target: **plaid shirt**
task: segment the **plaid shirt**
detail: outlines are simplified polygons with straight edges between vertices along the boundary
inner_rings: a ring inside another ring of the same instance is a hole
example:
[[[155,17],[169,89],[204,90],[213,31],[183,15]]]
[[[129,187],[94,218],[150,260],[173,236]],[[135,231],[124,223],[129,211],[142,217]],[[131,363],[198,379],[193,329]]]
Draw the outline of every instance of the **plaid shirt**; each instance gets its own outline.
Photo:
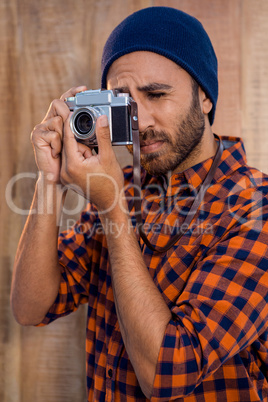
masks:
[[[167,326],[158,359],[152,401],[243,401],[268,401],[268,221],[268,177],[257,170],[247,166],[242,141],[235,138],[222,137],[225,147],[216,175],[187,233],[165,254],[155,254],[140,241],[143,257],[156,286],[170,309],[173,317]],[[59,236],[59,255],[62,272],[62,280],[58,296],[41,325],[46,324],[77,309],[81,303],[88,303],[87,339],[86,344],[88,401],[145,401],[123,343],[116,314],[111,283],[111,271],[106,240],[95,208],[89,205],[87,210],[82,213],[80,221],[70,230]],[[211,158],[181,173],[172,175],[168,181],[143,174],[143,218],[150,241],[156,246],[164,246],[184,220],[196,194],[212,163]],[[132,216],[133,206],[132,168],[125,168],[126,192]]]

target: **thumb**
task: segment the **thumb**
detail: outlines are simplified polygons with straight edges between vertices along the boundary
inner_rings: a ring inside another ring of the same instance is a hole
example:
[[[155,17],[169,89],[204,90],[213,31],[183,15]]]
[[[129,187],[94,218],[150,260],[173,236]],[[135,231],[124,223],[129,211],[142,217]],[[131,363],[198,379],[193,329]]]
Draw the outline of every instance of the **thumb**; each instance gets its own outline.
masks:
[[[69,115],[64,124],[63,137],[62,158],[62,166],[66,171],[68,170],[68,166],[71,165],[70,159],[71,161],[74,157],[78,149],[78,145],[73,133],[70,127],[70,115]]]
[[[111,138],[110,134],[110,130],[107,116],[106,115],[102,115],[97,119],[96,128],[96,134],[98,146],[98,152],[100,156],[102,159],[111,158],[112,150]]]
[[[77,151],[78,145],[73,132],[72,131],[70,125],[70,121],[72,114],[73,113],[70,113],[64,124],[63,140],[64,150],[65,152],[69,154],[73,154]]]

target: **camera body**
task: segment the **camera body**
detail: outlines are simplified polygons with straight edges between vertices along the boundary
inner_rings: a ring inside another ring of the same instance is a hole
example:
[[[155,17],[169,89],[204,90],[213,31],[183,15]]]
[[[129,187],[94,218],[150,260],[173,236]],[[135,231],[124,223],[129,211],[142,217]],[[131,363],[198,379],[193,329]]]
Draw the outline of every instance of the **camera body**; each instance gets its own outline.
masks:
[[[68,97],[65,102],[73,113],[70,120],[70,127],[75,136],[76,140],[90,146],[94,147],[98,145],[95,132],[96,121],[98,117],[104,114],[108,117],[112,145],[127,145],[133,143],[132,134],[132,127],[137,126],[138,117],[137,116],[137,105],[131,97],[127,94],[119,93],[115,93],[111,90],[104,90],[99,89],[95,90],[89,90],[78,93],[73,97]]]

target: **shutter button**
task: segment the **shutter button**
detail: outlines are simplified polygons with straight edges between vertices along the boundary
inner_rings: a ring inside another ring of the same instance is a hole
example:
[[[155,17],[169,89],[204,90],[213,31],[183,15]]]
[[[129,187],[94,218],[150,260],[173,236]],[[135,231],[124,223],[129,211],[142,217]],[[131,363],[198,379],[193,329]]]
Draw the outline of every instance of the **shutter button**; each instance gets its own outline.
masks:
[[[111,370],[110,368],[108,371],[108,375],[111,379],[112,378],[113,372],[112,368]]]

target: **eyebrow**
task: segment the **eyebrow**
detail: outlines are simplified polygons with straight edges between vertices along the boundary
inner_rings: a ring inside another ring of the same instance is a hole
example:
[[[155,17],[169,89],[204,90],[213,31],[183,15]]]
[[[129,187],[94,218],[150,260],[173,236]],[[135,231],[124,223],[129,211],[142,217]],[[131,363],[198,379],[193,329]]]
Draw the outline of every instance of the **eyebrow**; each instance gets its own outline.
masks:
[[[138,91],[143,92],[150,92],[162,90],[169,90],[173,89],[173,87],[167,84],[154,82],[146,85],[137,87]],[[121,93],[130,93],[130,91],[128,87],[118,87],[116,88],[113,89]]]

